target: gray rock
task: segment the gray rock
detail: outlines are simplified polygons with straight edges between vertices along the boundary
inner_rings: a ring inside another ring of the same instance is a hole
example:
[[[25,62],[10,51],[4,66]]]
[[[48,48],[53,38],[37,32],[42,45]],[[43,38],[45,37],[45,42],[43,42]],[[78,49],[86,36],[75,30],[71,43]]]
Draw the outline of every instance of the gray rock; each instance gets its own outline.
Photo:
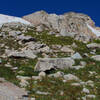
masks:
[[[24,36],[23,34],[21,35],[20,35],[16,37],[18,41],[19,40],[20,40],[24,42],[36,41],[36,39],[30,36]]]
[[[85,67],[86,66],[82,66],[78,65],[76,66],[72,66],[71,68],[78,70]]]
[[[82,92],[85,93],[89,94],[90,92],[87,88],[83,88]]]
[[[49,77],[60,78],[58,77],[63,77],[64,75],[64,73],[59,71],[59,72],[52,74],[48,75]]]
[[[39,76],[32,76],[32,79],[35,80],[41,80],[43,78]]]
[[[43,44],[35,42],[29,42],[25,44],[28,45],[23,49],[28,49],[33,51],[33,52],[37,54],[38,53],[42,52],[43,53],[48,53],[53,51],[49,48],[50,47],[45,44]]]
[[[75,37],[75,39],[83,42],[86,43],[92,40],[92,37],[89,35],[83,34],[85,33],[80,33],[81,34],[77,34]]]
[[[48,46],[45,46],[41,48],[37,51],[47,53],[52,52]]]
[[[46,73],[44,72],[40,72],[39,75],[39,77],[45,77],[46,75]]]
[[[97,61],[100,61],[100,55],[94,55],[96,56],[92,56],[91,58]]]
[[[21,34],[21,31],[13,31],[15,30],[9,32],[9,36],[12,36],[16,38],[16,36]]]
[[[2,61],[0,58],[0,63],[1,65]]]
[[[94,87],[94,82],[90,80],[89,79],[86,83],[86,85],[88,85],[92,87]]]
[[[52,45],[52,49],[59,50],[57,49],[61,49],[62,46],[60,45]]]
[[[73,83],[70,85],[75,86],[81,86],[81,84],[79,83]]]
[[[69,58],[39,58],[37,63],[35,67],[35,71],[44,71],[52,69],[64,69],[72,67],[72,66],[75,62],[73,59]]]
[[[73,48],[77,48],[77,46],[74,42],[72,45]]]
[[[92,49],[99,48],[100,48],[100,44],[95,43],[91,43],[86,46],[89,48],[94,48]]]
[[[51,93],[47,92],[36,91],[36,94],[47,95],[49,95]]]
[[[0,77],[0,82],[5,82],[6,80],[5,79]]]
[[[52,35],[57,34],[55,32],[51,31],[47,33],[50,35]]]
[[[31,98],[30,100],[37,100],[35,98]]]
[[[9,57],[19,57],[26,58],[35,59],[36,57],[36,55],[30,50],[26,50],[18,52],[19,51],[6,50],[6,55]]]
[[[21,88],[22,87],[24,87],[28,85],[28,81],[26,80],[32,79],[30,77],[18,76],[17,77],[20,81]]]
[[[79,78],[76,76],[72,74],[66,74],[68,75],[64,75],[64,79],[67,81],[73,80],[78,81],[79,81]]]
[[[97,98],[95,97],[97,96],[93,95],[89,94],[91,95],[86,95],[86,98],[92,99]]]
[[[38,32],[42,32],[44,30],[44,26],[42,25],[38,26],[36,28],[37,33]]]
[[[87,63],[84,61],[80,61],[80,65],[82,66],[86,66]]]
[[[66,28],[63,29],[62,28],[60,34],[63,36],[74,37],[76,37],[74,36],[78,33],[72,32],[68,32]]]
[[[63,46],[61,49],[62,52],[71,53],[69,54],[74,54],[75,51],[67,46]]]
[[[76,53],[75,54],[71,56],[71,58],[76,59],[82,59],[82,57],[78,52]]]

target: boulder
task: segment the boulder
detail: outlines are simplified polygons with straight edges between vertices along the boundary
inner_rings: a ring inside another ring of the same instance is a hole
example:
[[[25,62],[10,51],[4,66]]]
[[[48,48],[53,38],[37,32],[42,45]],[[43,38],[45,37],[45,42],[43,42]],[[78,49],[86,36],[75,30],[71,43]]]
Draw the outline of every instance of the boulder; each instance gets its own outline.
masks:
[[[100,55],[94,55],[96,56],[92,56],[91,58],[97,61],[100,61]]]
[[[94,48],[92,49],[99,48],[100,48],[100,44],[95,43],[91,43],[86,46],[89,48]]]
[[[84,61],[80,61],[80,65],[82,66],[86,66],[87,63]]]
[[[66,74],[68,75],[64,75],[64,79],[67,81],[74,80],[75,81],[79,81],[79,78],[76,76],[72,74]]]
[[[40,72],[39,75],[39,77],[46,77],[46,73],[44,72]]]
[[[32,79],[30,77],[18,76],[17,77],[21,82],[20,83],[21,87],[24,87],[28,85],[28,81],[26,81]]]
[[[61,49],[61,51],[67,53],[74,54],[75,51],[67,46],[63,46]]]
[[[85,93],[89,94],[90,92],[87,88],[83,88],[82,92]]]
[[[23,34],[18,36],[17,35],[17,40],[20,40],[26,43],[26,42],[35,41],[36,41],[36,39],[30,36],[24,36]]]
[[[63,77],[64,75],[64,73],[60,71],[59,71],[56,73],[48,75],[49,77],[60,78],[58,77]]]
[[[29,50],[25,50],[18,52],[19,51],[6,50],[6,55],[9,57],[14,57],[19,58],[19,57],[23,58],[27,58],[34,59],[36,58],[36,56],[32,51],[28,49]]]
[[[82,59],[82,57],[77,51],[75,54],[71,56],[71,58],[76,59]]]
[[[35,67],[35,71],[45,71],[53,69],[62,69],[71,68],[72,66],[75,62],[72,58],[39,58],[37,63]]]
[[[15,30],[9,32],[9,36],[15,37],[15,39],[17,35],[21,35],[22,32],[20,31],[13,31]]]

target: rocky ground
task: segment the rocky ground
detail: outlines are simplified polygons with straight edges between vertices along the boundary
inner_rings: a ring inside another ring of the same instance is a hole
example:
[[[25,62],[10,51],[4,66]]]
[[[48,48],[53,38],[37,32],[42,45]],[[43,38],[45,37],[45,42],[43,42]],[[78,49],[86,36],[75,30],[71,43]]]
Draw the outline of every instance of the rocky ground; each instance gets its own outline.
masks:
[[[99,37],[92,36],[86,36],[78,34],[73,37],[71,36],[73,35],[65,36],[59,35],[59,34],[55,32],[55,34],[50,34],[51,30],[46,29],[42,29],[42,27],[37,27],[33,25],[27,25],[19,23],[5,23],[0,29],[0,78],[1,76],[0,85],[0,96],[2,97],[3,95],[8,96],[19,96],[29,98],[31,98],[31,100],[100,100],[100,46],[100,41]],[[13,99],[11,100],[15,100],[17,99]],[[8,100],[10,99],[5,99]]]

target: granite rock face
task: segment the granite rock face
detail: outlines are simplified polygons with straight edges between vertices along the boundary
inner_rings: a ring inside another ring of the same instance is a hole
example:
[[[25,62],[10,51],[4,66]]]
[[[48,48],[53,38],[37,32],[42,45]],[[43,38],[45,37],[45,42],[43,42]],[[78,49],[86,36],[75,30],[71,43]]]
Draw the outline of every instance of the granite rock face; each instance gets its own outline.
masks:
[[[25,16],[23,16],[23,20],[24,19],[32,23],[33,25],[39,27],[37,26],[42,26],[43,28],[43,24],[46,30],[47,28],[47,30],[55,32],[63,36],[66,36],[75,37],[77,33],[78,35],[80,34],[84,34],[81,36],[83,40],[85,36],[86,40],[87,40],[86,36],[94,37],[96,36],[93,32],[87,25],[91,26],[91,27],[95,28],[95,25],[92,19],[87,15],[79,13],[75,13],[73,12],[62,14],[64,15],[48,14],[47,12],[43,11],[39,11]]]

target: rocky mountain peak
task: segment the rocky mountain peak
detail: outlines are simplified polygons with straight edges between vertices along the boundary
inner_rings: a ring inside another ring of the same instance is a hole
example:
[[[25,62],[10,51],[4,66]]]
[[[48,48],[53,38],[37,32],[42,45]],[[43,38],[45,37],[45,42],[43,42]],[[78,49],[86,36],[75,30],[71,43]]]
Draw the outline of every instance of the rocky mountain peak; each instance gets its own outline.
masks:
[[[71,35],[72,37],[76,34],[86,35],[88,36],[95,37],[96,35],[99,36],[100,34],[100,32],[99,31],[95,29],[95,24],[93,20],[87,15],[80,13],[71,12],[63,14],[64,15],[49,14],[44,11],[39,11],[25,16],[23,16],[23,20],[24,19],[30,22],[36,26],[37,28],[40,27],[44,29],[46,29],[50,31],[53,31],[53,34],[55,31],[55,35],[57,33],[63,36],[67,36]]]

